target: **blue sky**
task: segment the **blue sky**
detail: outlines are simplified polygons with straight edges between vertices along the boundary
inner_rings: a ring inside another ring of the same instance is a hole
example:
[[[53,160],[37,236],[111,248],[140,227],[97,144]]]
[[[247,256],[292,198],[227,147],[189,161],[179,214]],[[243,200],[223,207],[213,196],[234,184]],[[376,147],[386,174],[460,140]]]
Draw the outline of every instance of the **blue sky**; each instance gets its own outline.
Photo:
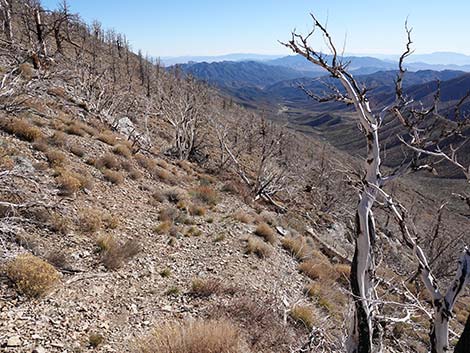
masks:
[[[437,51],[453,51],[470,55],[470,22],[468,18],[470,11],[470,0],[393,0],[389,1],[353,0],[164,0],[69,0],[72,11],[78,12],[85,21],[98,20],[105,26],[126,34],[135,50],[140,49],[153,56],[214,55],[234,53],[289,54],[288,50],[280,46],[276,40],[289,40],[291,29],[306,33],[310,28],[311,22],[308,14],[313,11],[320,20],[328,20],[328,27],[341,48],[346,37],[346,53],[395,54],[401,51],[405,40],[403,26],[407,16],[413,29],[413,39],[416,53],[427,53]],[[41,0],[46,8],[55,8],[58,0]]]

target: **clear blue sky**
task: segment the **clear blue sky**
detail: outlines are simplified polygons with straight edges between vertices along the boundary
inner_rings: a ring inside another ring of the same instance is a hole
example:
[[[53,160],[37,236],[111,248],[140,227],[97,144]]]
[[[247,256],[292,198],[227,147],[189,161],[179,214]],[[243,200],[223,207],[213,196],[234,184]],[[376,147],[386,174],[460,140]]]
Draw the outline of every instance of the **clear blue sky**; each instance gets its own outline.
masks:
[[[346,37],[346,53],[396,54],[401,51],[404,41],[403,25],[407,16],[414,30],[413,37],[416,53],[427,53],[435,51],[454,51],[470,55],[470,0],[273,0],[69,0],[72,10],[80,14],[85,21],[98,20],[105,26],[126,34],[135,51],[139,48],[153,56],[214,55],[234,53],[288,54],[288,50],[278,45],[277,40],[288,40],[292,28],[305,33],[310,27],[309,12],[314,12],[320,20],[328,20],[328,27],[341,47]],[[46,8],[55,8],[58,0],[41,0]]]

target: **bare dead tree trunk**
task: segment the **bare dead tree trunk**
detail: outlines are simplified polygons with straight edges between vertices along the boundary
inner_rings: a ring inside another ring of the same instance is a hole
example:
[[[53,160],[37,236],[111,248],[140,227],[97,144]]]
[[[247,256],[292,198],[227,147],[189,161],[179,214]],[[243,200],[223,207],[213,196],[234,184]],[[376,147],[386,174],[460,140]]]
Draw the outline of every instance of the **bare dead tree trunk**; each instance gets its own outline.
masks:
[[[470,353],[470,315],[469,313],[464,330],[454,350],[454,353]]]
[[[2,8],[4,20],[3,22],[4,30],[6,37],[8,41],[13,43],[14,41],[13,31],[12,26],[12,0],[1,0],[0,3]]]
[[[45,39],[44,30],[44,26],[43,24],[41,15],[39,5],[34,8],[34,15],[36,30],[37,39],[39,47],[39,52],[40,56],[47,57],[48,55],[47,47]]]

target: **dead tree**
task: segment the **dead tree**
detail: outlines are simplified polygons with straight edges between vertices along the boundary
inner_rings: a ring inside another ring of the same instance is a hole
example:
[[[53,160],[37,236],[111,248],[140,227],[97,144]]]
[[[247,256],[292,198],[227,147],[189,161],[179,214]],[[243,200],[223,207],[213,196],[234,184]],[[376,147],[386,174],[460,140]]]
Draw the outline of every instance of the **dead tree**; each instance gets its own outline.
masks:
[[[12,18],[13,0],[0,0],[0,4],[2,9],[3,24],[3,28],[7,41],[13,43],[14,41],[12,22]]]
[[[401,56],[399,62],[400,71],[396,83],[396,100],[376,113],[371,109],[367,95],[367,90],[361,87],[347,69],[347,64],[341,58],[327,29],[312,15],[314,29],[304,37],[294,32],[290,41],[283,44],[315,65],[320,66],[341,83],[343,90],[333,88],[332,94],[327,96],[319,96],[312,92],[305,92],[312,98],[321,102],[336,101],[353,105],[356,111],[361,130],[365,135],[367,146],[364,175],[359,194],[359,202],[356,212],[356,224],[355,251],[351,268],[351,286],[355,310],[350,333],[347,343],[347,351],[353,353],[382,352],[382,334],[378,319],[378,299],[375,290],[375,255],[376,229],[373,211],[373,207],[378,197],[385,198],[392,210],[399,224],[403,234],[403,243],[412,250],[418,263],[421,278],[433,298],[434,318],[430,335],[432,352],[442,353],[448,350],[448,322],[453,305],[470,279],[470,253],[467,248],[462,252],[456,276],[453,282],[445,294],[441,294],[435,281],[424,253],[418,244],[416,235],[410,232],[405,220],[404,211],[400,212],[394,201],[383,189],[388,183],[412,169],[419,169],[415,164],[416,158],[402,166],[389,175],[384,176],[381,171],[381,149],[378,132],[385,116],[392,112],[410,132],[415,141],[419,141],[419,129],[415,129],[415,125],[408,122],[406,112],[410,112],[412,117],[425,117],[429,112],[410,109],[410,103],[403,98],[402,84],[404,71],[403,66],[404,59],[411,54],[411,31],[407,29],[408,40],[405,52]],[[311,48],[308,42],[317,29],[322,35],[331,53],[331,58]],[[423,149],[408,143],[417,153],[424,153]],[[447,158],[437,149],[438,157]],[[456,162],[455,158],[447,156],[449,160]],[[429,130],[435,127],[431,125]],[[433,151],[427,151],[432,155]],[[431,112],[435,109],[430,107]]]

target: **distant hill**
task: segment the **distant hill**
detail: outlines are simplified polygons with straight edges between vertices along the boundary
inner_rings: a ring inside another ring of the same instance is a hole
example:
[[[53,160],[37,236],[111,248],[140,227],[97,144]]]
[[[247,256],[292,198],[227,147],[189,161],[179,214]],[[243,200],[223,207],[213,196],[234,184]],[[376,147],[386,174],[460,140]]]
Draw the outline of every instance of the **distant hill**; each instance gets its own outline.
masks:
[[[270,55],[247,53],[234,53],[230,54],[215,56],[190,56],[168,57],[160,57],[160,62],[166,66],[171,66],[177,64],[184,64],[192,62],[206,62],[211,63],[211,62],[234,61],[265,61],[272,60],[283,56],[281,55]]]
[[[310,74],[285,67],[268,65],[253,61],[244,61],[240,62],[224,61],[225,62],[201,63],[194,63],[177,65],[185,73],[196,77],[199,79],[223,88],[239,88],[248,86],[262,88],[280,81],[289,80],[303,77]]]

